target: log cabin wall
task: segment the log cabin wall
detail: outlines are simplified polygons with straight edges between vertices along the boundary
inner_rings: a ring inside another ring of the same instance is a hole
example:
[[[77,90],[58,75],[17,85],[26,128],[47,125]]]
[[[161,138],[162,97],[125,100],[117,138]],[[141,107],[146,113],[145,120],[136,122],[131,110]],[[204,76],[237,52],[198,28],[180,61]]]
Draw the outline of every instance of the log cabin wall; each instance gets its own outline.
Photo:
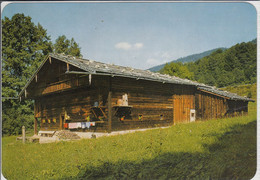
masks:
[[[39,99],[35,100],[35,110],[36,108],[35,117],[42,119],[41,120],[41,130],[57,130],[64,129],[63,124],[67,115],[70,118],[65,122],[84,122],[88,121],[88,116],[91,121],[94,119],[96,120],[91,111],[92,106],[93,108],[94,102],[100,101],[100,97],[106,99],[107,93],[103,92],[104,91],[99,91],[93,88],[83,88],[75,90],[69,91],[58,94],[54,94],[39,98]],[[98,124],[94,127],[91,127],[90,130],[101,131],[106,130],[107,122]],[[102,102],[106,107],[107,102],[101,99],[100,103]],[[56,122],[52,121],[56,118]]]
[[[69,70],[72,71],[82,71],[80,69],[60,61],[52,58],[53,59],[45,63],[41,69],[37,74],[33,80],[30,85],[26,90],[27,97],[34,99],[36,97],[47,95],[51,93],[57,93],[75,88],[86,85],[88,82],[88,78],[86,78],[86,76],[75,74],[66,74],[65,72]]]
[[[112,101],[112,115],[113,113],[112,122],[112,130],[122,130],[129,129],[144,128],[162,126],[168,126],[173,124],[173,101],[172,97],[174,86],[171,84],[164,84],[161,82],[157,82],[141,80],[119,77],[115,77],[111,79]],[[128,98],[128,102],[129,108],[117,108],[118,99],[122,99],[123,94],[127,94]],[[124,113],[120,114],[120,111],[127,111],[129,114],[124,117]]]
[[[173,101],[172,97],[174,85],[126,78],[112,77],[110,83],[112,94],[112,131],[119,130],[142,128],[162,126],[168,126],[173,124]],[[84,86],[80,88],[68,90],[57,93],[52,92],[47,95],[42,95],[35,100],[35,117],[41,119],[41,130],[56,130],[63,129],[63,123],[61,116],[70,115],[70,122],[84,122],[89,115],[92,119],[94,118],[91,109],[95,102],[99,102],[99,105],[104,107],[104,111],[107,117],[108,115],[108,106],[107,101],[110,77],[106,76],[93,76],[91,85]],[[118,99],[122,99],[123,94],[128,94],[128,102],[131,113],[122,120],[122,116],[116,114],[116,110]],[[108,119],[106,118],[102,124],[97,124],[96,128],[91,127],[90,131],[107,131],[108,127]],[[84,77],[87,79],[86,82],[89,80],[88,77]]]
[[[95,127],[91,127],[89,131],[110,131],[111,126],[113,131],[119,130],[154,127],[161,126],[168,126],[173,124],[191,122],[191,111],[195,110],[196,119],[203,120],[215,118],[220,118],[224,116],[231,116],[239,114],[247,113],[248,101],[235,101],[206,92],[200,90],[196,90],[195,86],[180,85],[158,82],[129,78],[108,76],[73,74],[66,74],[65,71],[72,71],[83,72],[80,69],[53,58],[46,62],[25,91],[27,98],[35,99],[35,117],[41,120],[41,130],[57,130],[62,129],[66,116],[70,117],[68,122],[79,122],[86,121],[90,119],[99,122]],[[128,107],[118,107],[118,101],[125,93],[128,97]],[[93,105],[97,101],[100,108],[101,106],[105,116],[100,118],[101,114],[93,114]],[[110,124],[108,120],[109,114],[108,95],[111,91],[111,117],[112,123]]]
[[[248,111],[248,101],[236,100],[230,100],[229,98],[221,97],[220,96],[205,92],[198,90],[196,93],[196,101],[195,99],[196,105],[196,118],[200,120],[214,119],[232,116],[241,115],[246,115]]]
[[[173,109],[174,117],[174,124],[181,123],[185,123],[190,122],[191,112],[191,110],[195,109],[195,87],[188,86],[182,85],[175,85],[173,98],[173,102],[174,110]]]
[[[221,97],[211,94],[204,92],[198,90],[196,93],[196,101],[195,99],[196,105],[195,104],[196,112],[196,119],[203,120],[218,118],[221,118],[225,116],[228,108],[227,101],[225,98]]]
[[[232,116],[243,115],[247,115],[248,113],[248,103],[247,101],[243,101],[239,100],[235,101],[228,100],[227,103],[228,109],[225,115],[227,116],[231,116],[232,118]]]
[[[107,97],[108,77],[94,76],[90,77],[86,75],[65,74],[68,67],[66,63],[59,61],[52,60],[52,62],[48,62],[44,65],[42,69],[37,75],[37,81],[32,82],[33,84],[32,88],[27,90],[29,96],[35,98],[35,117],[39,119],[40,121],[41,130],[57,130],[64,129],[63,126],[67,115],[71,118],[65,122],[80,122],[87,121],[88,118],[95,119],[92,112],[91,108],[94,106],[94,102],[99,102],[99,106],[107,107]],[[107,129],[107,120],[102,123],[98,123],[95,127],[90,128],[91,131],[103,131]],[[74,70],[79,71],[76,67],[70,66],[70,70]],[[107,108],[104,107],[105,113],[107,113]],[[53,69],[57,69],[54,72]]]

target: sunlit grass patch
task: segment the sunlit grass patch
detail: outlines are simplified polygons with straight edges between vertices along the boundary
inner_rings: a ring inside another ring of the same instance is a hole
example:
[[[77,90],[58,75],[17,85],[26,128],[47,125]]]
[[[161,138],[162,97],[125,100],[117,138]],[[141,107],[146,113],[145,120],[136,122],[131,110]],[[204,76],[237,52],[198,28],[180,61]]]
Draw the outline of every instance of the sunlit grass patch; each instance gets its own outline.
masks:
[[[102,137],[97,139],[88,139],[72,142],[64,142],[45,144],[31,143],[23,144],[15,140],[16,136],[4,137],[2,142],[2,168],[4,176],[8,179],[80,179],[84,178],[91,179],[107,178],[116,179],[152,179],[187,178],[206,179],[233,178],[250,179],[254,174],[256,167],[256,103],[250,103],[249,115],[245,116],[205,121],[199,121],[187,124],[180,124],[164,129],[156,129],[122,135],[106,137]]]

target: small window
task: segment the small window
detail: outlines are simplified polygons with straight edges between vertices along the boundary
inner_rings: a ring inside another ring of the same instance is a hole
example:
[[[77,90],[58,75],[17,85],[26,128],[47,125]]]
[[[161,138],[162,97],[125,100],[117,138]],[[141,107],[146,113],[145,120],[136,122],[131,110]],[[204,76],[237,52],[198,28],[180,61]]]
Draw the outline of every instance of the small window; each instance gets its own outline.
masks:
[[[143,115],[138,115],[138,118],[141,122],[143,119]]]
[[[194,117],[195,115],[195,113],[191,113],[191,116]]]
[[[48,123],[50,124],[51,123],[51,119],[48,119]]]
[[[160,114],[160,120],[163,120],[164,119],[162,114],[161,116]]]
[[[42,122],[43,124],[47,122],[46,121],[43,117]]]

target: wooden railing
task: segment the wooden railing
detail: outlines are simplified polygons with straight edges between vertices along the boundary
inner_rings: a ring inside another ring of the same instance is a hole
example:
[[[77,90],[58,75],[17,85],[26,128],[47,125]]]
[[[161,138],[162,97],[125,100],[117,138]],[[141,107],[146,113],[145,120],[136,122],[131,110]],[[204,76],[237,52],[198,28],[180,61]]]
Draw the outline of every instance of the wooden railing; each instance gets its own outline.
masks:
[[[50,84],[46,87],[45,88],[42,92],[42,94],[46,94],[49,93],[63,90],[78,86],[78,79],[71,79],[69,80],[61,81]]]
[[[84,85],[87,85],[87,79],[83,77],[79,78],[76,78],[60,81],[53,83],[49,84],[46,86],[38,87],[38,89],[36,90],[34,95],[37,96],[51,93],[60,91],[67,90],[71,88],[73,88]]]

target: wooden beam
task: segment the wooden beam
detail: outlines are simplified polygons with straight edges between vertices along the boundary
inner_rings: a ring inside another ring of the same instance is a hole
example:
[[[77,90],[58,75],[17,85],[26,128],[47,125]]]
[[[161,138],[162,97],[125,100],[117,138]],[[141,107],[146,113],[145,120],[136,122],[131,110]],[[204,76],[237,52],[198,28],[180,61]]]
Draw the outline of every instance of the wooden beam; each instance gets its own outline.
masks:
[[[109,91],[108,96],[108,133],[111,133],[112,127],[112,91]]]
[[[63,128],[63,122],[62,113],[60,116],[60,128],[58,129],[62,130]]]
[[[34,133],[36,136],[38,132],[37,131],[37,118],[35,116],[34,121]]]
[[[137,80],[142,79],[140,80],[145,80],[157,82],[162,82],[162,81],[158,79],[159,80],[149,78],[141,77],[136,77],[131,75],[117,74],[102,73],[92,72],[88,72],[74,71],[70,71],[68,70],[64,73],[69,74],[88,74],[86,75],[91,74],[98,75],[107,76],[116,77],[120,77],[133,78]],[[165,81],[163,82],[165,83],[169,83],[171,82]]]
[[[231,99],[228,97],[226,97],[212,92],[200,89],[200,88],[197,89],[203,92],[217,96],[227,99]]]
[[[91,73],[90,75],[89,73],[89,85],[91,85],[92,77]]]
[[[38,80],[38,75],[36,73],[35,79],[37,83]]]
[[[52,63],[51,58],[51,56],[49,56],[49,63],[51,64]]]
[[[25,91],[25,99],[27,96],[27,90],[25,89],[24,93]]]
[[[69,64],[67,62],[67,72],[69,72]]]
[[[109,85],[108,100],[108,133],[111,133],[112,127],[112,98],[111,83],[111,78],[109,78]]]

